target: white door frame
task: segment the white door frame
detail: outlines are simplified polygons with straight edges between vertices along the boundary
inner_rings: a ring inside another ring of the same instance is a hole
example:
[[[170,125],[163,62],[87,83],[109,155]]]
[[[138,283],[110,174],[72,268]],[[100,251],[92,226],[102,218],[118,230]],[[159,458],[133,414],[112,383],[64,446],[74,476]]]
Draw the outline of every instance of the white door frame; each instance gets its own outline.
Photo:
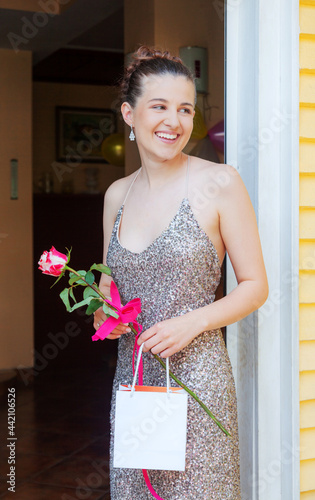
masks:
[[[226,100],[225,112],[226,134],[226,162],[236,167],[245,182],[255,208],[268,276],[270,290],[269,299],[259,311],[227,329],[227,343],[237,386],[241,459],[242,500],[295,500],[300,497],[299,478],[299,384],[298,287],[299,127],[299,0],[226,0],[225,8]],[[227,268],[227,293],[235,286],[235,277],[229,262]]]

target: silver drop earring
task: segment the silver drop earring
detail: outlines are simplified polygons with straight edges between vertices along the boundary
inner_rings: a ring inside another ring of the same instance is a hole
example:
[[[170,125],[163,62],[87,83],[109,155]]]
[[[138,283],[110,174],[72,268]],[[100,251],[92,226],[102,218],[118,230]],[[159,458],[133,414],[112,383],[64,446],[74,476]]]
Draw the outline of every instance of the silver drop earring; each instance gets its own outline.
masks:
[[[129,136],[130,141],[134,141],[135,139],[135,135],[133,130],[133,126],[131,124],[131,130]]]

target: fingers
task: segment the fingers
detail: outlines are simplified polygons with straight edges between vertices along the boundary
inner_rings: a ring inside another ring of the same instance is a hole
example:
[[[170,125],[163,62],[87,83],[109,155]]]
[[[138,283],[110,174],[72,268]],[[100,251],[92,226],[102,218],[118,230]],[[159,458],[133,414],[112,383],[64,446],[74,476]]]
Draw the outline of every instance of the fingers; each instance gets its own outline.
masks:
[[[172,349],[168,348],[163,350],[162,351],[157,353],[152,353],[154,354],[160,354],[158,355],[162,358],[167,358],[171,356],[176,353],[176,349]],[[152,352],[152,350],[150,351]]]
[[[169,342],[163,341],[158,341],[154,339],[153,339],[149,341],[146,341],[144,345],[143,352],[151,351],[153,355],[154,354],[157,354],[162,355],[164,352],[172,350],[172,346],[169,345]],[[171,353],[173,354],[175,351]]]
[[[179,325],[180,318],[172,318],[174,319],[165,320],[154,325],[140,335],[138,341],[138,345],[144,344],[143,348],[143,352],[151,351],[154,354],[158,354],[162,357],[166,358],[174,354],[187,345],[187,343],[183,337],[182,330]]]
[[[143,349],[143,352],[146,352],[151,351],[152,354],[159,354],[160,357],[166,358],[174,354],[177,350],[176,350],[175,346],[170,346],[168,342],[166,341],[162,341],[158,342],[155,337],[147,341],[145,341]]]
[[[138,345],[145,343],[143,348],[143,352],[146,352],[150,350],[154,354],[159,354],[169,346],[169,342],[166,337],[163,333],[161,324],[157,323],[157,324],[147,330],[141,334],[138,340]]]
[[[102,274],[99,286],[100,289],[104,295],[110,297],[110,287],[112,279],[112,277],[104,274]]]
[[[131,331],[130,327],[126,324],[121,323],[110,333],[113,333],[119,335],[124,334],[122,333],[127,333],[131,332]]]
[[[121,334],[117,334],[119,335],[115,334],[112,333],[110,334],[105,338],[111,340],[115,340],[120,338]]]
[[[155,335],[156,335],[159,325],[160,324],[156,324],[145,331],[140,335],[137,342],[140,347],[145,341],[146,343],[146,348],[148,344],[147,341],[153,337]]]
[[[132,330],[131,329],[127,324],[120,323],[120,324],[116,326],[114,330],[105,338],[110,339],[115,339],[119,338],[122,334],[128,333]],[[102,307],[95,312],[94,317],[94,321],[93,326],[97,331],[107,319],[107,317],[103,312]]]

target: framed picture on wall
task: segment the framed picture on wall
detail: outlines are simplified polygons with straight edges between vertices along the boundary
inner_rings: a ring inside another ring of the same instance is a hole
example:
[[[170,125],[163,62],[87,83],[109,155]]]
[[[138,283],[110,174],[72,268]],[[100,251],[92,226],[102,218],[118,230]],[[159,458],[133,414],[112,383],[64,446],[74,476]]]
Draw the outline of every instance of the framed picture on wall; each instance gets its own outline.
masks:
[[[101,146],[104,140],[111,134],[116,132],[116,113],[114,110],[106,109],[82,108],[78,107],[58,107],[56,109],[56,156],[58,161],[70,162],[107,163],[102,154]]]

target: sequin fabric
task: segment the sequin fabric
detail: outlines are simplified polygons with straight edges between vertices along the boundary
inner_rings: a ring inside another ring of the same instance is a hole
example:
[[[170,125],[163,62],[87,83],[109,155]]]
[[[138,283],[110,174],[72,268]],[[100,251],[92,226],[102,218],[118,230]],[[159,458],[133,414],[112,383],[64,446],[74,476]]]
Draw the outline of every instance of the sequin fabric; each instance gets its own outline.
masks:
[[[192,388],[229,431],[232,437],[226,436],[192,398],[188,396],[188,420],[185,472],[148,470],[150,481],[157,494],[165,500],[241,500],[240,488],[237,414],[235,386],[227,350],[220,330],[202,332],[185,348],[170,358],[170,368],[188,387]],[[119,224],[123,211],[123,205],[117,215],[108,250],[107,261],[124,304],[137,296],[141,298],[142,312],[138,319],[145,330],[159,321],[181,315],[212,302],[221,276],[219,260],[215,249],[205,232],[201,229],[186,197],[166,230],[146,249],[138,254],[123,248],[119,241]],[[119,341],[117,366],[114,379],[111,412],[111,455],[110,466],[111,500],[152,500],[152,496],[146,486],[141,470],[112,468],[113,437],[116,391],[120,383],[132,383],[132,354],[134,343],[134,334],[123,334]],[[150,353],[144,353],[144,385],[165,385],[165,371]]]

